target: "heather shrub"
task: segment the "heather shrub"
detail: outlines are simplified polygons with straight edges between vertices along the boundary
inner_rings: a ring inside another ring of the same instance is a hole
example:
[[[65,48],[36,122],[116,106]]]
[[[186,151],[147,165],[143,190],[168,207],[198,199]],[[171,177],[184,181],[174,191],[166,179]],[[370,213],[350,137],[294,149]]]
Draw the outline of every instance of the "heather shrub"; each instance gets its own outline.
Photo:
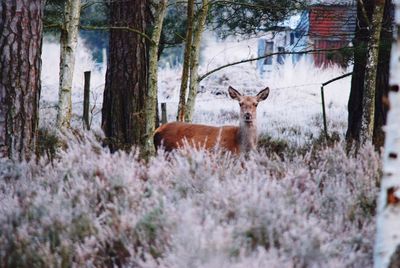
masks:
[[[369,146],[362,148],[357,157],[346,155],[343,144],[339,142],[308,153],[281,151],[282,158],[262,151],[241,157],[190,149],[174,152],[167,156],[161,151],[147,162],[140,160],[137,151],[112,153],[101,146],[100,139],[89,132],[64,136],[68,146],[59,148],[51,165],[47,153],[35,161],[18,164],[2,159],[0,163],[0,258],[2,267],[106,267],[115,266],[138,267],[289,267],[367,267],[372,265],[372,250],[374,231],[375,202],[380,176],[380,156]]]

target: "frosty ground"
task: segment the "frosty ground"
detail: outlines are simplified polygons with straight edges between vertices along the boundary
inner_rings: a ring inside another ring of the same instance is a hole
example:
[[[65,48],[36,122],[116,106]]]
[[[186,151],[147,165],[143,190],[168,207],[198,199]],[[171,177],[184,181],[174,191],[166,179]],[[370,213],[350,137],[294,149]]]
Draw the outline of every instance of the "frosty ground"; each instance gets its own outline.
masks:
[[[74,91],[74,131],[57,138],[52,133],[52,123],[55,117],[54,103],[57,99],[57,45],[45,42],[44,48],[42,105],[40,125],[46,134],[42,141],[42,156],[36,161],[16,165],[2,159],[0,173],[0,252],[1,266],[54,266],[97,267],[117,265],[133,267],[372,267],[372,249],[375,229],[374,214],[380,174],[380,156],[370,147],[363,148],[357,156],[346,154],[343,141],[347,116],[346,104],[349,92],[349,77],[326,87],[329,134],[335,137],[336,142],[326,144],[321,133],[322,121],[319,90],[321,83],[347,72],[336,68],[321,70],[306,62],[293,66],[289,61],[269,75],[260,78],[254,64],[239,65],[214,74],[203,81],[195,112],[195,121],[215,125],[238,124],[238,104],[225,94],[229,85],[252,95],[265,86],[271,87],[270,97],[258,106],[258,123],[261,140],[259,152],[251,154],[248,158],[190,150],[177,152],[167,157],[161,151],[147,163],[139,159],[137,151],[112,153],[102,146],[102,135],[99,129],[104,69],[94,65],[83,45],[78,57]],[[200,74],[221,64],[255,54],[253,40],[245,42],[215,43],[210,41],[205,49]],[[169,121],[175,117],[180,76],[179,69],[165,67],[160,70],[160,102],[167,102]],[[87,67],[93,70],[92,92],[93,113],[92,132],[81,131],[82,77]]]

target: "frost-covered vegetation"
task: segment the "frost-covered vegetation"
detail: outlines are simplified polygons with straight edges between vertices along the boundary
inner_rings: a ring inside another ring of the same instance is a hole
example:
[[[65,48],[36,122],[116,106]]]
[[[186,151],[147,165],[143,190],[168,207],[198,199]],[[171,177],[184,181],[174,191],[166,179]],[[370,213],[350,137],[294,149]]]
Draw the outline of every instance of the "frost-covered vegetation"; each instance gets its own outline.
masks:
[[[213,75],[203,81],[196,108],[195,121],[210,124],[238,124],[238,106],[236,102],[229,100],[224,91],[229,85],[254,93],[267,85],[271,88],[270,98],[259,106],[258,122],[261,137],[259,151],[248,156],[237,157],[188,149],[165,156],[161,151],[147,162],[140,159],[137,151],[111,154],[102,144],[102,135],[99,131],[102,86],[104,82],[104,69],[95,66],[85,50],[80,49],[74,92],[74,126],[80,128],[80,107],[83,73],[88,68],[94,71],[92,83],[93,99],[97,100],[94,111],[93,132],[85,133],[79,130],[58,137],[50,130],[55,117],[53,105],[57,98],[57,74],[56,45],[46,42],[44,52],[43,93],[40,125],[42,129],[39,141],[39,157],[31,162],[16,164],[4,159],[0,161],[0,267],[110,267],[115,266],[138,267],[368,267],[372,265],[372,251],[375,226],[374,218],[380,173],[380,155],[370,147],[362,148],[357,156],[345,152],[343,138],[346,122],[346,101],[349,90],[349,80],[343,80],[326,87],[330,135],[335,133],[336,143],[326,144],[321,134],[320,84],[345,72],[339,69],[319,70],[304,62],[294,66],[289,62],[266,77],[259,77],[254,64],[234,67]],[[168,103],[169,119],[174,119],[179,81],[179,69],[160,69],[160,100]],[[217,61],[218,49],[226,44],[213,44],[213,49],[205,47],[206,55],[199,72],[205,72],[215,64],[252,54],[247,44],[231,46],[237,49],[231,54],[225,50],[223,57]]]
[[[52,163],[44,157],[38,162],[15,164],[2,161],[0,188],[0,257],[4,267],[56,266],[97,267],[115,265],[125,265],[131,267],[275,267],[366,267],[371,266],[375,207],[380,165],[379,158],[372,148],[364,148],[357,158],[347,156],[340,144],[300,154],[284,151],[285,158],[271,157],[261,151],[244,158],[189,150],[172,154],[167,157],[161,153],[146,163],[138,159],[135,153],[127,154],[122,152],[111,154],[90,134],[66,137],[68,147],[59,151]]]

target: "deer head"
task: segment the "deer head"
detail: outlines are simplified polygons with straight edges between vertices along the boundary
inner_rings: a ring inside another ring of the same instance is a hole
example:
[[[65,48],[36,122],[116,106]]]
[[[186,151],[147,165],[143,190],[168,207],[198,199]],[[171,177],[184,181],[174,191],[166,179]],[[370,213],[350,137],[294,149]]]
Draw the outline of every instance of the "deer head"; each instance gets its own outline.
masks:
[[[240,123],[243,124],[253,125],[256,121],[256,111],[258,103],[268,98],[269,92],[269,88],[267,87],[259,92],[256,96],[246,96],[242,95],[239,91],[230,86],[228,90],[230,97],[238,101],[240,106]]]

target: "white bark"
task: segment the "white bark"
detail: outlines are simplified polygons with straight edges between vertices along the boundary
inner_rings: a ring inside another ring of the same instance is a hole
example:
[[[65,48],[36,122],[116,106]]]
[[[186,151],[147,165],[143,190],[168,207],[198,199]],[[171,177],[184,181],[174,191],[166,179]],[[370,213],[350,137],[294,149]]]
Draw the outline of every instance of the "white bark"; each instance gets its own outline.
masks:
[[[153,135],[155,128],[155,124],[158,87],[157,89],[158,66],[158,55],[159,45],[162,29],[164,19],[166,12],[167,4],[168,0],[160,0],[157,6],[155,14],[155,19],[154,26],[151,38],[151,43],[149,51],[149,81],[147,94],[146,107],[146,118],[145,122],[146,134],[145,150],[148,155],[153,153],[155,149],[153,141]]]
[[[195,101],[198,89],[199,81],[199,76],[198,72],[200,53],[200,49],[202,34],[205,28],[205,24],[209,7],[209,0],[203,0],[202,5],[197,23],[194,34],[191,52],[190,61],[191,59],[190,68],[190,72],[189,91],[188,98],[186,104],[185,122],[191,122],[194,110]]]
[[[187,86],[189,75],[189,70],[191,53],[190,52],[192,46],[193,34],[194,12],[194,0],[188,0],[187,17],[187,23],[186,40],[184,54],[184,58],[182,74],[179,99],[177,115],[177,121],[184,121],[186,112],[185,110],[186,106]]]
[[[60,44],[60,71],[59,94],[57,122],[57,127],[61,128],[70,126],[70,122],[72,109],[72,100],[71,100],[73,77],[75,62],[75,56],[78,40],[80,16],[80,12],[81,0],[67,0],[65,4],[65,10],[64,14],[65,18],[64,26],[61,31]]]
[[[399,267],[399,253],[394,253],[399,250],[400,242],[400,95],[399,91],[400,81],[400,37],[399,33],[400,25],[400,0],[395,0],[395,26],[390,68],[390,80],[391,90],[389,93],[390,109],[387,120],[387,125],[385,128],[386,134],[383,161],[383,175],[378,202],[377,213],[377,232],[374,253],[374,267]]]

